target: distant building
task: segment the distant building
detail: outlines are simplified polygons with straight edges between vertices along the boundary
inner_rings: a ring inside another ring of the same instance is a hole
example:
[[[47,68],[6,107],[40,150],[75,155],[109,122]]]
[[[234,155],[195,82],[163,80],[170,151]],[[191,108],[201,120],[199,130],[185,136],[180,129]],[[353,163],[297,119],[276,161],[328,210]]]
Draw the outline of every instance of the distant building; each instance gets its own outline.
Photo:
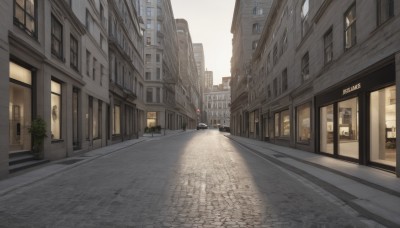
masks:
[[[210,90],[212,89],[213,85],[213,71],[207,71],[206,69],[205,74],[205,91]]]
[[[200,94],[203,94],[205,89],[205,60],[204,53],[203,44],[199,43],[194,43],[193,46],[194,57],[196,62],[197,70],[200,81]],[[200,118],[200,122],[204,122],[204,112],[202,96],[200,96],[201,100],[200,101],[200,111],[201,115]]]
[[[231,93],[229,86],[224,86],[224,84],[214,85],[212,90],[204,92],[203,98],[205,106],[205,110],[207,118],[206,125],[207,123],[209,127],[216,128],[220,126],[230,126],[230,111],[231,97],[230,93]],[[230,81],[230,77],[224,77],[226,83]]]

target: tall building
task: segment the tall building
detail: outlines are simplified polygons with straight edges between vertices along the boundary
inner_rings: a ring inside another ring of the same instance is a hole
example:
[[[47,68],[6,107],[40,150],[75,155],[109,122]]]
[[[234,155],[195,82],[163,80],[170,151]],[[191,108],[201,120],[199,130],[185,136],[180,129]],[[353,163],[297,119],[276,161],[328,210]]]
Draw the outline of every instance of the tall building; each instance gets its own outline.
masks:
[[[393,172],[400,176],[399,142],[396,138],[399,124],[399,115],[397,103],[399,95],[398,83],[400,64],[400,18],[399,4],[395,1],[357,1],[350,2],[342,1],[275,1],[268,17],[250,66],[248,84],[254,93],[249,93],[249,114],[246,120],[249,124],[239,131],[236,124],[233,134],[237,135],[247,131],[246,136],[268,141],[275,144],[296,148]],[[360,20],[360,18],[370,18],[370,20]]]
[[[199,43],[194,43],[193,46],[193,50],[197,68],[198,75],[200,79],[200,94],[202,95],[204,93],[205,85],[205,60],[204,53],[203,44]],[[204,106],[202,96],[201,96],[200,97],[200,104],[201,122],[205,122],[204,116]]]
[[[249,113],[253,107],[249,107],[248,101],[249,97],[249,86],[248,84],[251,79],[251,64],[252,56],[258,45],[261,34],[263,30],[265,21],[270,11],[273,0],[260,0],[256,1],[240,0],[236,0],[235,5],[231,29],[231,33],[233,34],[232,47],[231,69],[232,85],[232,108],[231,106],[232,116],[231,133],[238,135],[245,136],[249,136],[248,127],[248,121],[247,121]]]
[[[143,60],[144,50],[142,30],[134,2],[125,0],[121,1],[109,0],[109,15],[108,13],[109,27],[108,31],[109,37],[109,76],[110,83],[109,87],[110,107],[110,135],[107,136],[113,143],[128,140],[133,138],[137,138],[143,133],[144,127],[144,117],[145,113],[143,99],[143,83],[144,65]]]
[[[205,93],[207,90],[211,90],[213,86],[213,72],[211,71],[207,71],[206,69],[205,74]]]
[[[179,89],[178,83],[179,79],[179,73],[178,46],[175,21],[170,0],[158,1],[160,0],[140,0],[140,15],[144,21],[145,27],[144,37],[145,39],[145,100],[147,112],[146,115],[146,127],[151,127],[157,125],[167,129],[177,129],[181,128],[181,124],[177,122],[183,118],[178,114],[176,94]]]
[[[193,46],[188,24],[186,20],[182,19],[176,19],[176,23],[179,47],[179,73],[183,94],[183,110],[182,115],[183,121],[187,124],[189,128],[195,128],[197,124],[200,120],[200,114],[199,112],[201,108],[200,104],[201,96],[200,82],[201,82],[200,78],[198,73],[194,55]]]

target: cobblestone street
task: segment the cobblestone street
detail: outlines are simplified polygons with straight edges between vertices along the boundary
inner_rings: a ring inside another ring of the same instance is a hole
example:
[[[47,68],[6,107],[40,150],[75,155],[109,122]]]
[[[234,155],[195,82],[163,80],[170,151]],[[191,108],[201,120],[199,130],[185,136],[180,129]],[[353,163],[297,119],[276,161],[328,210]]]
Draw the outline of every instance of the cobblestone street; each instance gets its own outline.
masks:
[[[0,198],[0,227],[7,227],[369,227],[374,227],[378,224],[360,216],[356,212],[328,193],[308,181],[250,153],[225,137],[220,132],[212,130],[202,130],[171,137],[157,138],[137,144],[115,153],[100,158],[12,192]]]

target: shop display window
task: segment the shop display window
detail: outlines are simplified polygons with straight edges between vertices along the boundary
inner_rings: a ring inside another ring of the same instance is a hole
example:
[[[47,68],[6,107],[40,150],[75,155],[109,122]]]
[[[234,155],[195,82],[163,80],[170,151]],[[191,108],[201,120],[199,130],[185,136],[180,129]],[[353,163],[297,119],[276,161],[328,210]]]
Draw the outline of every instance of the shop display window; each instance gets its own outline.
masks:
[[[297,107],[297,142],[300,143],[308,144],[310,143],[311,133],[311,108],[309,103]]]
[[[352,98],[338,103],[338,154],[344,156],[358,159],[359,155],[359,141],[358,132],[359,125],[358,102],[358,98]]]
[[[289,137],[290,135],[290,117],[289,110],[286,110],[281,112],[281,129],[280,134],[281,132],[281,137]]]
[[[121,123],[120,116],[121,118],[120,111],[121,113],[120,106],[118,105],[114,105],[113,112],[113,135],[117,135],[121,134]]]
[[[370,93],[370,161],[391,166],[396,166],[396,86],[392,86]]]
[[[155,117],[157,117],[156,113],[157,114],[156,112],[147,112],[147,127],[155,127],[157,122],[157,118]]]
[[[54,140],[60,140],[61,138],[61,108],[62,110],[61,103],[61,84],[53,80],[51,82],[51,139]]]

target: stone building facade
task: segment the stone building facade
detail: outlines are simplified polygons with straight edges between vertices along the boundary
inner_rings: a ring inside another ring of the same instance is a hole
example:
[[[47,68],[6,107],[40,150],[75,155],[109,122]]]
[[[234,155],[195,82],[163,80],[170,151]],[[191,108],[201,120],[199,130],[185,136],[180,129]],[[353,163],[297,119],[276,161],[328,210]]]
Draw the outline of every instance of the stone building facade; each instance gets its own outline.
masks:
[[[200,88],[200,84],[201,80],[197,71],[197,68],[195,60],[193,46],[187,21],[183,19],[176,19],[176,23],[178,39],[179,49],[179,70],[180,84],[183,92],[183,96],[181,97],[183,104],[183,110],[181,111],[183,120],[189,128],[196,128],[197,124],[200,120],[200,112],[198,112],[201,108],[200,103],[201,99]]]
[[[197,69],[198,75],[200,79],[200,94],[203,94],[205,89],[205,61],[203,44],[199,43],[194,43],[193,46],[194,57],[196,62]],[[205,122],[205,118],[204,105],[203,101],[202,96],[199,97],[201,98],[200,103],[200,122]]]
[[[249,89],[249,84],[252,79],[251,68],[251,61],[253,52],[255,51],[258,45],[261,34],[263,30],[265,21],[269,13],[273,1],[271,0],[250,1],[242,0],[236,0],[231,29],[231,33],[233,34],[232,46],[231,72],[232,80],[232,101],[231,110],[232,114],[231,133],[243,136],[256,137],[254,132],[249,132],[248,120],[250,112],[254,112],[257,107],[250,104],[249,98],[254,91]],[[261,85],[256,85],[259,91]],[[261,93],[256,94],[261,97]]]
[[[302,149],[340,159],[346,160],[395,172],[400,175],[398,149],[399,142],[396,138],[399,126],[397,101],[399,96],[396,81],[399,76],[400,3],[396,1],[375,0],[365,1],[318,1],[301,0],[297,1],[274,1],[252,61],[250,86],[256,89],[254,94],[249,93],[250,104],[257,112],[248,116],[249,132],[254,132],[256,138],[277,144]],[[263,90],[259,98],[257,90]],[[258,89],[255,85],[261,85],[262,89]]]
[[[213,86],[213,88],[211,91],[207,91],[203,94],[203,98],[205,106],[205,110],[207,118],[206,124],[211,128],[217,128],[220,126],[225,126],[230,127],[230,120],[231,113],[230,115],[231,92],[229,84],[222,84]],[[223,80],[228,81],[230,80],[230,77],[224,77]]]
[[[205,88],[205,92],[208,91],[210,91],[212,89],[213,85],[213,71],[206,70],[205,73],[205,85],[204,83]]]
[[[145,38],[145,55],[144,59],[145,63],[145,103],[147,108],[146,117],[146,127],[151,127],[157,125],[167,129],[181,129],[181,116],[178,111],[176,98],[179,76],[179,72],[178,47],[175,21],[170,0],[161,1],[151,0],[140,0],[140,15],[144,21],[145,27],[144,40]]]
[[[109,12],[108,16],[109,20],[108,38],[109,46],[109,78],[110,84],[109,88],[110,103],[109,107],[110,113],[110,123],[109,127],[110,131],[109,139],[114,143],[136,138],[143,134],[145,122],[144,121],[145,108],[143,104],[143,97],[144,79],[143,81],[144,65],[143,61],[144,49],[142,31],[137,13],[137,5],[132,1],[116,1],[112,0],[107,2],[109,3]]]
[[[25,166],[24,162],[18,158],[29,156],[35,142],[29,130],[34,120],[41,118],[46,124],[47,136],[44,140],[38,162],[54,160],[76,155],[89,150],[112,144],[111,104],[115,101],[115,90],[109,91],[114,82],[109,76],[109,50],[116,51],[117,45],[109,49],[108,34],[113,35],[113,24],[109,24],[109,16],[121,18],[121,11],[117,11],[113,1],[98,0],[80,1],[31,0],[33,1],[1,1],[0,7],[2,17],[0,37],[0,69],[3,75],[10,75],[1,79],[0,116],[9,120],[1,122],[0,159],[0,178]],[[128,77],[133,64],[132,76],[138,76],[138,85],[143,71],[143,51],[139,50],[143,43],[142,37],[136,37],[135,44],[138,50],[134,50],[130,45],[132,33],[140,34],[135,6],[131,4],[125,10],[129,9],[129,20],[125,20],[125,27],[127,21],[134,22],[127,32],[118,31],[117,40],[122,39],[125,46],[124,59],[133,61],[133,63],[125,62]],[[130,125],[132,129],[130,137],[137,137],[139,133],[134,131],[136,117],[132,116]],[[135,82],[134,78],[125,77],[125,85],[133,86]],[[125,94],[132,95],[136,90],[132,90]],[[124,96],[128,100],[137,96]],[[128,37],[122,38],[122,33]]]

